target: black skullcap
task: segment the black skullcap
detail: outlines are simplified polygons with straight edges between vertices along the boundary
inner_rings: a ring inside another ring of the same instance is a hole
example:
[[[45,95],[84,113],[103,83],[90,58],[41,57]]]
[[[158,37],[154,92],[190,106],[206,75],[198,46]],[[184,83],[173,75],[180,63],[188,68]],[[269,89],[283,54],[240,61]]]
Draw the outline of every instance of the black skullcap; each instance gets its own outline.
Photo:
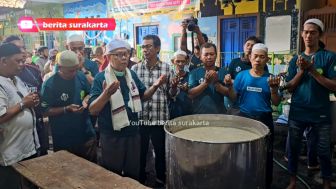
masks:
[[[11,43],[4,43],[0,45],[0,58],[5,57],[11,56],[13,55],[22,53],[22,50],[20,48],[15,45]]]

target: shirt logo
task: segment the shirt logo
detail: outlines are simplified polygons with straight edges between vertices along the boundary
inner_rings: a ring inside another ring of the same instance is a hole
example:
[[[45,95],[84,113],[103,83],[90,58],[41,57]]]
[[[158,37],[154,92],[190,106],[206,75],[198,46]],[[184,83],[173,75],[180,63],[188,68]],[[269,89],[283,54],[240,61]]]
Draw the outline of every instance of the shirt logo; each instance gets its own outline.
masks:
[[[323,74],[323,70],[321,68],[317,68],[316,70],[321,76]]]
[[[262,92],[262,88],[252,87],[247,86],[247,91],[256,92],[260,92],[258,93]]]
[[[199,84],[203,83],[204,82],[204,78],[200,78],[202,79],[199,79]]]
[[[67,101],[69,97],[68,94],[63,93],[60,98],[61,98],[62,101]]]
[[[241,71],[241,67],[239,66],[238,67],[237,66],[235,70],[237,71],[235,72],[240,72]]]

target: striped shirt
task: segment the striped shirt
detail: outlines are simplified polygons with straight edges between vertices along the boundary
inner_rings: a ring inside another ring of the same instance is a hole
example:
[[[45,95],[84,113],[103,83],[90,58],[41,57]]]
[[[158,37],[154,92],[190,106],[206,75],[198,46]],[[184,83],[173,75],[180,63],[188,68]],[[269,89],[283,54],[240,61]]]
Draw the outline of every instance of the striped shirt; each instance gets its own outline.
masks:
[[[139,113],[139,120],[146,121],[145,123],[148,123],[152,125],[162,125],[165,121],[169,120],[168,99],[169,83],[171,70],[169,64],[158,61],[153,67],[149,69],[146,65],[147,65],[146,61],[142,61],[142,62],[133,66],[132,69],[135,72],[148,90],[152,86],[161,75],[165,74],[167,77],[167,82],[159,87],[154,94],[151,99],[143,103],[143,111]]]

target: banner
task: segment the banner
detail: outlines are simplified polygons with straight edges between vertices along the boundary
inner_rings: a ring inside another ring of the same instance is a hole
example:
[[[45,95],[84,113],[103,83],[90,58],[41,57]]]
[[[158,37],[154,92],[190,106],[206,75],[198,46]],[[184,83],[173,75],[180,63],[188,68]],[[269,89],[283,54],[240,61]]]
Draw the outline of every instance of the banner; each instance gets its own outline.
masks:
[[[120,17],[127,17],[129,18],[135,16],[141,16],[141,15],[155,12],[159,11],[170,10],[182,11],[187,8],[194,7],[195,7],[195,2],[198,0],[109,0],[107,1],[108,13],[109,17],[117,18]]]
[[[112,18],[36,18],[36,22],[33,17],[21,17],[18,21],[18,27],[21,32],[28,32],[51,31],[74,31],[103,30],[115,30],[116,24],[115,20]]]

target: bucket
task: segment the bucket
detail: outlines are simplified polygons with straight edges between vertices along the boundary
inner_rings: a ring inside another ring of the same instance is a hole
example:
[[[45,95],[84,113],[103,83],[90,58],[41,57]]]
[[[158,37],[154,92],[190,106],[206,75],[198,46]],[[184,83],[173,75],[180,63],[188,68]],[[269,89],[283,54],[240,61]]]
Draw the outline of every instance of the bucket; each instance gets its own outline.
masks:
[[[203,115],[193,115],[180,117],[172,120],[165,125],[166,145],[167,189],[196,189],[200,188],[223,189],[245,189],[249,188],[257,189],[261,189],[265,188],[266,161],[267,145],[269,129],[261,122],[239,116],[227,115],[201,114]]]

